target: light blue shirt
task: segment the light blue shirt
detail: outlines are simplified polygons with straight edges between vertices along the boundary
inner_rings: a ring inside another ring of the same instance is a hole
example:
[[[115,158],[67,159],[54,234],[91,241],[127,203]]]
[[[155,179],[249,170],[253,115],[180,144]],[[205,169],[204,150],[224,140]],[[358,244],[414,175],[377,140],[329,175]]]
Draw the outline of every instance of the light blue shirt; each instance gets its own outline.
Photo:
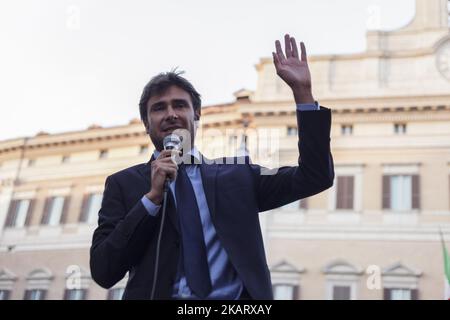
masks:
[[[212,290],[207,299],[219,299],[230,300],[239,299],[243,289],[243,284],[229,260],[228,255],[220,242],[215,228],[212,222],[203,187],[199,165],[186,165],[186,172],[192,184],[197,202],[199,208],[207,254],[208,265],[209,267],[212,285]],[[180,262],[176,280],[174,285],[172,297],[184,299],[197,299],[188,286],[181,261]],[[157,215],[161,206],[155,204],[144,195],[140,200],[150,215],[155,216]],[[302,111],[312,111],[320,109],[318,102],[314,104],[297,104],[297,110]],[[198,150],[194,147],[189,153],[198,159],[201,159]],[[175,181],[170,182],[170,188],[176,204],[175,189]],[[159,152],[155,150],[154,153],[155,158],[159,157]]]

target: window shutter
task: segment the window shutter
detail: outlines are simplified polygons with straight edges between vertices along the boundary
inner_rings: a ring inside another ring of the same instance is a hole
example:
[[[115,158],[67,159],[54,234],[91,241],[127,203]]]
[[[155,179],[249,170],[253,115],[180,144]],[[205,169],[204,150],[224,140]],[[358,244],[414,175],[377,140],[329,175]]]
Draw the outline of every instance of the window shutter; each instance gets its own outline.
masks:
[[[79,218],[79,222],[87,222],[87,217],[89,206],[89,205],[91,194],[85,194],[83,197],[82,206]]]
[[[31,292],[31,290],[25,290],[24,296],[24,300],[30,300]]]
[[[64,202],[61,216],[60,220],[60,224],[65,224],[67,220],[67,216],[70,203],[70,196],[66,196],[65,198],[64,196]]]
[[[354,182],[354,177],[352,176],[339,176],[338,178],[337,193],[337,201],[336,208],[339,209],[353,209],[353,204]]]
[[[5,223],[5,227],[12,227],[14,223],[16,217],[16,213],[17,209],[18,200],[11,200],[10,203],[7,216]]]
[[[411,292],[411,300],[418,300],[418,289],[412,289]]]
[[[113,295],[114,291],[113,290],[115,289],[109,289],[107,293],[107,300],[113,300]]]
[[[293,300],[300,300],[300,287],[299,285],[295,285],[294,287],[293,285]]]
[[[41,290],[42,292],[41,300],[46,300],[47,292],[47,290]]]
[[[308,210],[308,198],[304,198],[300,200],[299,208],[302,209],[306,210],[307,208]]]
[[[337,179],[337,196],[336,209],[342,209],[344,205],[344,197],[346,181],[346,177],[340,176],[338,176]]]
[[[391,196],[390,183],[391,178],[387,175],[383,175],[382,186],[382,208],[385,209],[390,209]]]
[[[82,293],[82,297],[81,300],[87,300],[88,290],[86,289],[81,289]]]
[[[383,299],[386,300],[391,300],[391,293],[390,289],[385,288],[383,291]]]
[[[353,176],[349,176],[348,178],[347,176],[347,186],[346,195],[347,203],[346,208],[349,209],[353,209],[354,197],[354,178]]]
[[[27,212],[27,214],[25,222],[25,226],[29,226],[31,222],[33,212],[35,203],[35,199],[30,199],[29,206]]]
[[[415,209],[420,209],[420,179],[419,175],[412,175],[412,208]]]
[[[47,197],[45,201],[44,209],[43,214],[41,220],[41,224],[45,225],[48,224],[49,220],[50,217],[49,217],[51,209],[53,198],[54,197]]]
[[[68,300],[69,298],[69,294],[70,290],[69,289],[65,289],[64,291],[63,300]]]
[[[11,295],[11,290],[6,290],[2,291],[4,292],[4,300],[9,300]]]

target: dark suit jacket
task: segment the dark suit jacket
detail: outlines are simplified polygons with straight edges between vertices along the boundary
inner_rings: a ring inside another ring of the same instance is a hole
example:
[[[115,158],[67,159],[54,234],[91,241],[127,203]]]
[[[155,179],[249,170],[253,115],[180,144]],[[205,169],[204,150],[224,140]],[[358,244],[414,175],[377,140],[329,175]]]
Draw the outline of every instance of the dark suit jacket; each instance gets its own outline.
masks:
[[[333,162],[330,150],[331,111],[321,106],[321,111],[297,111],[299,139],[298,145],[300,154],[298,166],[282,167],[273,175],[260,175],[262,167],[252,164],[246,159],[246,164],[226,164],[225,160],[221,159],[223,164],[201,164],[200,168],[204,189],[212,220],[222,244],[250,296],[254,299],[273,299],[269,269],[267,265],[260,226],[258,213],[279,207],[302,198],[314,195],[332,186],[334,177]],[[123,299],[150,299],[153,278],[157,236],[161,220],[161,214],[153,218],[147,211],[139,199],[150,190],[151,162],[131,167],[109,176],[106,180],[103,201],[99,213],[98,226],[94,233],[90,253],[90,266],[93,279],[103,288],[110,288],[123,278],[129,270],[129,277]],[[180,235],[177,214],[171,195],[167,205],[167,218],[164,224],[159,264],[159,272],[155,295],[157,299],[170,299],[172,292],[180,254]]]

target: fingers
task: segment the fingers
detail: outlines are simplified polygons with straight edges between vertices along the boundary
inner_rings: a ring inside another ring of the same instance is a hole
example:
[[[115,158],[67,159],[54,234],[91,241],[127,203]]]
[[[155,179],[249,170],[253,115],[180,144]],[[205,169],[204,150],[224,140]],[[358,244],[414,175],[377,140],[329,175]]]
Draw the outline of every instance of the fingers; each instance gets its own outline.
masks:
[[[276,48],[276,52],[279,63],[284,63],[282,62],[286,59],[281,48],[281,45],[279,40],[276,40],[275,44]]]
[[[281,64],[284,64],[285,60],[291,57],[299,58],[299,54],[298,49],[295,38],[288,35],[290,34],[286,34],[284,38],[285,42],[285,54],[282,49],[280,41],[278,40],[275,41],[276,53],[273,53],[273,57],[274,63],[277,66]],[[306,50],[303,42],[300,43],[301,49],[301,53],[302,61],[307,61]]]
[[[173,181],[176,177],[177,172],[178,168],[177,164],[172,161],[170,157],[165,158],[161,159],[152,162],[152,176],[156,176],[169,177]]]
[[[298,52],[298,50],[295,38],[293,37],[291,37],[290,40],[292,51],[292,56],[296,58],[298,58],[299,57]]]
[[[307,55],[305,46],[303,42],[300,42],[301,52],[301,61],[307,62]]]
[[[291,43],[289,34],[286,34],[284,38],[285,42],[285,48],[286,58],[288,58],[292,56],[292,54]]]
[[[172,181],[176,179],[177,173],[177,169],[171,168],[166,168],[165,170],[167,178],[168,176],[171,181],[172,179]]]
[[[165,158],[170,157],[175,154],[179,154],[178,155],[182,152],[179,150],[162,150],[159,155],[157,159],[161,159]]]
[[[272,52],[273,60],[276,70],[278,70],[278,69],[280,62],[278,59],[278,57],[276,53],[274,52]]]
[[[181,153],[181,150],[162,150],[160,154],[157,159],[166,159],[170,160],[175,163],[179,163],[178,161],[180,157]]]

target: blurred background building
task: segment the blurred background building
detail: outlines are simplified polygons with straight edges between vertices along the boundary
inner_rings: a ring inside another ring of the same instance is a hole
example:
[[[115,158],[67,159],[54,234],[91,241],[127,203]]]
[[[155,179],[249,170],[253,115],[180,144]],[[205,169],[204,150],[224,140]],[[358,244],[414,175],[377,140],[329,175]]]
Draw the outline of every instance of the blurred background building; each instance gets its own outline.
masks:
[[[440,229],[448,243],[450,239],[450,55],[449,0],[416,0],[416,15],[409,24],[396,31],[367,31],[367,49],[362,53],[345,55],[310,56],[309,63],[313,78],[313,91],[320,104],[333,109],[332,144],[336,177],[332,188],[320,194],[260,215],[276,299],[443,299],[445,287],[442,250],[439,234]],[[101,201],[106,176],[131,165],[147,162],[153,150],[140,120],[131,120],[128,125],[105,128],[93,125],[86,130],[52,135],[42,132],[32,137],[0,141],[0,299],[118,299],[122,295],[126,278],[109,290],[101,289],[89,276],[89,248]],[[271,59],[263,57],[257,65],[258,80],[255,92],[244,89],[237,91],[233,103],[204,107],[197,146],[208,158],[247,152],[255,162],[271,167],[296,164],[298,155],[295,109],[292,94],[276,75]]]

